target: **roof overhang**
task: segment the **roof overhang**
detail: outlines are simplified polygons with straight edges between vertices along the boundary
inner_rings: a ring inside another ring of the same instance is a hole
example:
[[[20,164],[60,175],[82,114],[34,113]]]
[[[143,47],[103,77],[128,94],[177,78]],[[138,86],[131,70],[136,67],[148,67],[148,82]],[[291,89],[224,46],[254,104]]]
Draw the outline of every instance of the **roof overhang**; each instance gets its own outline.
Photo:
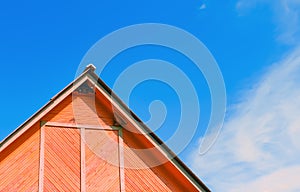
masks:
[[[87,81],[93,84],[96,89],[110,102],[121,118],[125,120],[132,125],[149,140],[156,149],[160,151],[161,154],[168,158],[171,163],[200,191],[210,191],[196,175],[174,154],[156,135],[116,96],[113,92],[98,76],[94,71],[95,69],[93,65],[89,65],[83,73],[71,83],[67,86],[60,92],[56,95],[45,105],[21,125],[8,136],[0,142],[0,153],[31,127],[37,123],[49,112],[68,96],[74,92],[78,87]]]

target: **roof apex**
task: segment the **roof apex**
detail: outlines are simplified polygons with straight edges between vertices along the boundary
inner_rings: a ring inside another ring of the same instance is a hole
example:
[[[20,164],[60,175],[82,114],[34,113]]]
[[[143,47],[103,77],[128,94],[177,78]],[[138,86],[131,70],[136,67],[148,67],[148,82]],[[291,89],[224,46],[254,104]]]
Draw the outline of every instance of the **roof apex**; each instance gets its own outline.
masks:
[[[124,114],[130,114],[127,116],[132,118],[132,122],[136,122],[142,133],[146,133],[145,136],[151,140],[155,144],[159,146],[161,153],[167,157],[171,157],[170,161],[195,187],[204,191],[210,191],[200,179],[179,159],[144,123],[122,102],[104,82],[100,79],[98,75],[94,73],[97,68],[92,64],[88,64],[83,72],[72,82],[62,90],[55,96],[45,105],[27,120],[8,136],[0,142],[0,152],[2,152],[13,140],[17,138],[21,135],[28,129],[41,120],[41,118],[51,110],[70,94],[87,80],[95,82],[96,88],[103,89],[103,94],[109,98],[113,95],[112,104],[120,105],[120,110],[124,110]]]
[[[94,72],[96,69],[95,65],[93,64],[88,64],[85,69],[84,72],[86,71],[90,71]]]

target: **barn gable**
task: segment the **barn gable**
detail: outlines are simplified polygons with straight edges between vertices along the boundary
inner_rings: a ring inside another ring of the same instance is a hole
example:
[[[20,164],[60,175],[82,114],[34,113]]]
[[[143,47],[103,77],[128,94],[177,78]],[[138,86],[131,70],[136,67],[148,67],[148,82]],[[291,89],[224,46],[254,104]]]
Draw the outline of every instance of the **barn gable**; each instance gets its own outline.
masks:
[[[53,98],[40,110],[0,143],[0,191],[210,191],[176,156],[175,158],[172,153],[154,133],[147,127],[123,104],[94,72],[95,68],[90,64],[81,75]]]

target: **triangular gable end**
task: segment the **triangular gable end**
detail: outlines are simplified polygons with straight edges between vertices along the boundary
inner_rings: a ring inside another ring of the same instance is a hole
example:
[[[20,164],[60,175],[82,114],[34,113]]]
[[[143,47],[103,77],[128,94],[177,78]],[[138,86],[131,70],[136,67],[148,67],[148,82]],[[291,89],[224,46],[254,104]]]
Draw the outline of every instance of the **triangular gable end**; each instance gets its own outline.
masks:
[[[54,97],[40,110],[0,143],[0,191],[47,191],[51,190],[64,191],[210,191],[207,187],[170,151],[156,135],[137,118],[120,99],[116,97],[106,84],[94,73],[95,68],[90,65],[80,76]],[[142,149],[154,149],[145,153]]]

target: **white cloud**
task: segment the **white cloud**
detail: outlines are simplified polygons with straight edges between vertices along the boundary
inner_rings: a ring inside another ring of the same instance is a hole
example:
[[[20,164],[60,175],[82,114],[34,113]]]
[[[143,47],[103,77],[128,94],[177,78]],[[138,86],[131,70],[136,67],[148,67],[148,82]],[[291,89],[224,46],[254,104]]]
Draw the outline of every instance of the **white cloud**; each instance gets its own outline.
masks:
[[[300,18],[300,1],[298,0],[250,0],[252,1],[246,0],[239,0],[236,6],[239,13],[243,13],[247,10],[251,10],[255,8],[256,6],[260,5],[264,5],[268,7],[272,10],[274,22],[277,26],[278,40],[285,43],[294,44],[300,39],[299,37],[300,30],[299,32]]]
[[[201,10],[206,9],[206,4],[204,2],[200,7],[199,9]]]
[[[300,82],[300,48],[280,62],[273,65],[267,69],[265,73],[260,77],[255,85],[241,96],[240,103],[236,104],[228,115],[228,118],[221,133],[214,146],[205,155],[201,156],[196,148],[192,155],[191,160],[193,168],[208,186],[215,191],[300,191]]]

